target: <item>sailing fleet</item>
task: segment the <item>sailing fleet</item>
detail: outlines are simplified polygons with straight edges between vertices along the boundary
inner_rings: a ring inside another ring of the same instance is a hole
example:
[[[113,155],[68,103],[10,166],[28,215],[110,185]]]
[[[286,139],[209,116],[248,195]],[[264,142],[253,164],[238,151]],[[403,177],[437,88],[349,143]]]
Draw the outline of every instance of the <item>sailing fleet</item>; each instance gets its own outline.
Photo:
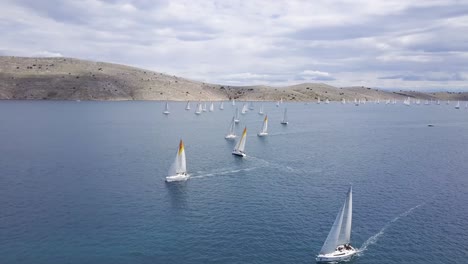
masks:
[[[352,187],[349,187],[344,202],[340,208],[320,251],[316,257],[316,262],[332,262],[347,261],[360,251],[351,245],[352,211]],[[184,142],[180,139],[175,159],[170,167],[168,174],[165,178],[166,182],[177,182],[189,180],[190,176],[187,170]],[[225,140],[234,140],[238,137],[235,132],[235,128],[240,121],[239,114],[239,108],[235,106],[236,102],[232,99],[231,103],[235,111],[229,124],[228,131],[225,136]],[[247,135],[247,127],[244,127],[243,131],[239,139],[235,144],[232,155],[242,158],[247,156],[245,151]],[[264,137],[268,136],[268,115],[265,114],[260,130],[257,134],[258,137]],[[207,104],[199,101],[195,109],[195,114],[199,115],[203,112],[207,111]],[[241,113],[244,114],[255,109],[252,101],[248,104],[244,103],[242,107]],[[412,104],[419,105],[420,101],[408,97],[403,100],[404,105],[409,106]],[[286,106],[284,107],[282,117],[280,124],[285,125],[289,124]],[[440,101],[426,100],[424,105],[435,104],[440,106]],[[163,114],[169,115],[169,103],[165,102]],[[355,98],[354,105],[366,104],[364,100]],[[398,103],[395,99],[391,100],[387,98],[385,105]],[[258,114],[264,115],[264,106],[262,102]],[[210,113],[214,111],[214,104],[212,101],[209,108]],[[224,101],[219,104],[219,110],[224,110]],[[460,109],[460,100],[455,104],[455,109]],[[187,102],[185,110],[190,110],[190,102]],[[282,100],[276,102],[276,106],[281,106]],[[340,104],[346,104],[346,100],[343,98]],[[373,102],[378,105],[381,99],[378,99]],[[319,97],[316,104],[320,104],[321,101]],[[329,100],[325,99],[325,104],[329,104]],[[465,108],[468,108],[468,102],[465,102]],[[448,100],[446,104],[451,104]]]

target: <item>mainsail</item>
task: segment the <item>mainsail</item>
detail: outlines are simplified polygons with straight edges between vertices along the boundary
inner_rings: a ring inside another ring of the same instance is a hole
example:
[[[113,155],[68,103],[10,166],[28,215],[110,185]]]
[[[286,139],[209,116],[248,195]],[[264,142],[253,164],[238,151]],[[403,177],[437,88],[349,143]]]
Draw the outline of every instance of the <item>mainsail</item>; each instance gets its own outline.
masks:
[[[287,118],[287,108],[284,109],[283,119],[281,123],[285,124],[288,123]]]
[[[345,201],[343,205],[340,209],[324,244],[319,254],[328,254],[334,252],[339,245],[343,245],[349,243],[351,235],[352,215],[352,187],[350,187],[347,194]]]
[[[264,119],[263,125],[261,130],[260,133],[267,133],[268,125],[268,116],[266,115]]]
[[[243,131],[242,135],[240,139],[236,145],[234,150],[237,151],[235,150],[242,152],[244,152],[245,148],[246,139],[246,135],[247,131],[246,126]]]

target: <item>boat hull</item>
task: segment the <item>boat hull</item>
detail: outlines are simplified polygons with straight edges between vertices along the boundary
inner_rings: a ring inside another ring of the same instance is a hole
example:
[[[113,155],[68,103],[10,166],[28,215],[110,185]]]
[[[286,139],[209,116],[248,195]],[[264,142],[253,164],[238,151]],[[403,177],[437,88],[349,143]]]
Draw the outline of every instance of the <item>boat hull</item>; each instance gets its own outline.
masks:
[[[166,182],[170,182],[185,181],[189,179],[190,175],[188,174],[176,174],[178,175],[168,176],[166,178]]]
[[[260,132],[257,134],[259,137],[263,137],[268,135],[268,133],[264,132]]]
[[[289,123],[287,122],[281,122],[282,125],[287,125]]]
[[[350,259],[351,257],[357,253],[357,250],[353,248],[349,249],[351,250],[344,250],[340,251],[336,250],[337,251],[327,254],[320,254],[316,257],[316,261],[319,262],[323,263],[324,262],[334,262],[346,260]]]
[[[167,115],[171,113],[169,111],[165,111],[164,110],[163,114]]]
[[[238,151],[234,150],[232,153],[233,155],[241,157],[245,157],[247,155],[245,153]]]
[[[234,139],[238,136],[234,135],[230,134],[231,135],[227,135],[226,134],[225,139]]]

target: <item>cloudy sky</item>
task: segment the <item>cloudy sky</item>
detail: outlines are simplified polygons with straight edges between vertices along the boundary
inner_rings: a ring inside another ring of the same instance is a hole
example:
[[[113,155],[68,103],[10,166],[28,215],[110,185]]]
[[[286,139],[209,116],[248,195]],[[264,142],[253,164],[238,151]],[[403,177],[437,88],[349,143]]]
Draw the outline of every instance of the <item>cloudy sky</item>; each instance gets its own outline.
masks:
[[[277,86],[307,82],[322,82],[337,86],[366,86],[393,89],[435,90],[439,89],[457,91],[468,89],[468,1],[444,0],[409,1],[405,0],[309,0],[302,1],[286,0],[254,0],[250,1],[218,0],[132,0],[0,0],[0,55],[31,56],[62,56],[126,64],[206,82],[235,85],[265,84]]]

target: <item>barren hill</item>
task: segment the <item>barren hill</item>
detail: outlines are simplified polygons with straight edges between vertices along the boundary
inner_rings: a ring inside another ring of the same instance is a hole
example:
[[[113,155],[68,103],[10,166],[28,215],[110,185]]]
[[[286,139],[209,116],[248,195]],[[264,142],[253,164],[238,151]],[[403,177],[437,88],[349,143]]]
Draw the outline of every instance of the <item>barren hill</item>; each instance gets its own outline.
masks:
[[[209,101],[234,99],[245,100],[264,100],[273,101],[281,99],[291,101],[313,101],[318,99],[336,101],[343,99],[354,100],[354,98],[369,100],[413,97],[423,99],[462,100],[468,100],[468,93],[426,93],[405,91],[393,92],[364,87],[355,87],[339,88],[320,83],[307,83],[284,87],[252,86],[230,86],[204,83],[147,70],[117,64],[98,62],[69,58],[33,58],[0,56],[0,99],[37,99],[60,100],[171,100],[187,101],[204,100]]]

